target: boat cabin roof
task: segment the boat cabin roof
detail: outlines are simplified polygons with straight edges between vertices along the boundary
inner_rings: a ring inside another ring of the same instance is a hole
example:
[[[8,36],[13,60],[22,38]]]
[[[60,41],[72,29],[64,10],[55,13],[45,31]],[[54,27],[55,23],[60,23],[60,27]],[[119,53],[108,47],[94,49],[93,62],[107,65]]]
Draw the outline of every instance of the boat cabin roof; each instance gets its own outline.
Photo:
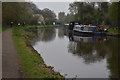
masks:
[[[76,25],[76,27],[96,27],[98,26],[88,25],[78,25],[80,26]]]
[[[84,27],[96,27],[98,26],[88,25],[84,25]]]

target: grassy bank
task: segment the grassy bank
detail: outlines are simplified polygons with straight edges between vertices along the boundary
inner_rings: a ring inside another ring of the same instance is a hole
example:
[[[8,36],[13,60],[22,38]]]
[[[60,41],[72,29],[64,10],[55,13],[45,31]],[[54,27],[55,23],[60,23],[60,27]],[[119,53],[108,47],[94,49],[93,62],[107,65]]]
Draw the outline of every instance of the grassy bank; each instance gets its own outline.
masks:
[[[111,33],[120,33],[120,30],[116,29],[113,29],[112,28],[108,29],[108,32]]]
[[[2,32],[2,27],[0,27],[0,32]]]
[[[23,27],[27,28],[38,27],[58,27],[60,25],[27,25]],[[0,32],[2,32],[11,27],[9,26],[11,25],[6,25],[1,27],[0,28]],[[14,25],[13,25],[13,27],[18,27]],[[21,25],[20,27],[22,27]]]
[[[38,27],[58,27],[60,25],[26,25],[25,27],[27,28]]]
[[[107,30],[109,31],[108,32],[107,35],[114,36],[119,36],[120,34],[120,30],[111,28]]]
[[[17,52],[19,56],[21,68],[22,68],[24,75],[25,78],[62,78],[62,77],[58,72],[54,72],[52,69],[52,67],[48,66],[45,65],[43,60],[41,56],[40,58],[40,54],[39,56],[36,51],[34,51],[30,45],[26,45],[26,41],[23,35],[24,35],[24,29],[29,28],[34,26],[27,26],[25,27],[14,27],[13,30],[13,38],[16,48]]]
[[[3,26],[1,27],[0,28],[0,32],[2,32],[11,27],[7,26]]]

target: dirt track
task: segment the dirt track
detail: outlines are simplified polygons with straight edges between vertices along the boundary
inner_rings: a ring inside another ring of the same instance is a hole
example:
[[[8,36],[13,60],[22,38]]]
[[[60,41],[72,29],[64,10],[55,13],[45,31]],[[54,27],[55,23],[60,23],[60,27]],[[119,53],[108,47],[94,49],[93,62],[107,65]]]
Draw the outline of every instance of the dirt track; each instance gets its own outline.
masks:
[[[2,78],[22,78],[22,75],[20,71],[20,67],[18,58],[15,48],[12,38],[12,29],[9,29],[5,31],[2,33]]]

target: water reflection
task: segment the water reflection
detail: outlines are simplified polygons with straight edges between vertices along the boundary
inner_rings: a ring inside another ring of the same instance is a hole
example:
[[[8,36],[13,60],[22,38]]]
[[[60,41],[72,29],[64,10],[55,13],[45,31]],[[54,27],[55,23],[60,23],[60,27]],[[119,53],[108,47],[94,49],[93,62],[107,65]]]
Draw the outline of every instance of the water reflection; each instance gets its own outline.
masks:
[[[58,30],[58,37],[60,38],[64,38],[64,32],[62,27],[61,26]]]
[[[120,47],[120,39],[116,37],[117,38],[111,37],[106,38],[108,37],[106,36],[80,36],[74,35],[74,34],[70,32],[67,36],[68,36],[70,41],[68,49],[68,52],[70,52],[75,55],[79,56],[83,58],[85,63],[87,64],[94,63],[98,61],[100,61],[104,59],[105,57],[107,60],[107,67],[110,71],[110,73],[109,77],[112,78],[120,78],[120,68],[119,70],[120,66],[119,62],[120,60],[120,54],[119,52],[120,50],[118,50]]]
[[[41,28],[36,27],[34,28],[27,29],[24,31],[28,34],[24,35],[29,39],[27,40],[30,40],[32,44],[35,44],[36,41],[40,41],[47,42],[54,40],[56,35],[56,31],[54,27],[50,28],[43,27]]]
[[[36,28],[28,30],[26,30],[26,32],[30,33],[26,35],[28,39],[32,41],[31,42],[34,48],[35,49],[39,52],[44,59],[45,63],[55,68],[55,71],[59,71],[62,75],[67,74],[66,78],[67,77],[73,77],[77,75],[78,77],[83,78],[106,78],[110,77],[111,78],[116,78],[120,77],[120,73],[119,69],[120,65],[119,66],[120,54],[118,48],[120,48],[120,39],[118,38],[106,36],[92,36],[74,35],[73,33],[69,32],[61,27],[60,28],[56,28],[52,27],[53,28]]]
[[[44,28],[38,31],[39,35],[38,33],[40,40],[41,38],[41,41],[47,42],[52,41],[55,37],[56,36],[55,32],[55,28],[48,28],[50,29],[46,28]]]
[[[68,48],[68,52],[75,54],[73,55],[78,55],[78,56],[83,58],[85,63],[87,64],[94,63],[98,61],[100,61],[104,59],[108,52],[106,49],[107,46],[105,46],[105,43],[107,39],[106,36],[78,36],[71,33],[70,32],[68,36],[70,41]]]
[[[109,52],[110,52],[108,56],[107,57],[107,67],[110,71],[110,73],[109,77],[112,78],[119,78],[120,80],[120,62],[119,64],[120,58],[120,51],[119,53],[120,49],[119,51],[120,47],[120,39],[116,38],[110,38],[106,44],[109,46]]]

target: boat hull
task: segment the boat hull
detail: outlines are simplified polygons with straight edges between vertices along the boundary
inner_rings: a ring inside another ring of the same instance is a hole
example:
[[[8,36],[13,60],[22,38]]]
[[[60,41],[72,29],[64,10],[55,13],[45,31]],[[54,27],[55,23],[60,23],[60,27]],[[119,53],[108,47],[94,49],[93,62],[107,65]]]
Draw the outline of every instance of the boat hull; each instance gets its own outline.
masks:
[[[106,35],[106,33],[104,32],[85,32],[74,30],[73,29],[73,34],[79,35],[83,35],[87,36],[92,35]]]

